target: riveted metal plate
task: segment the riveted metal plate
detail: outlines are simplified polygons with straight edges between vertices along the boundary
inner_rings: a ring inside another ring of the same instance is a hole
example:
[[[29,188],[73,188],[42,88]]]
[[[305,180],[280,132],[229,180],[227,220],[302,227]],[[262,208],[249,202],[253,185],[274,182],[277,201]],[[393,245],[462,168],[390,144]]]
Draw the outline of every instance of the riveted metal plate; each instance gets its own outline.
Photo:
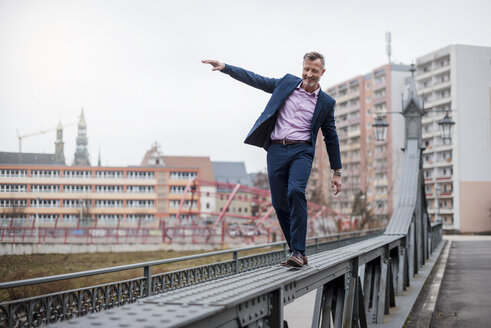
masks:
[[[254,298],[241,304],[237,305],[237,316],[240,326],[240,327],[244,327],[255,321],[259,319],[270,315],[270,308],[271,302],[270,295],[262,295]]]
[[[292,282],[283,286],[283,304],[285,305],[290,303],[294,301],[295,300],[296,282]]]

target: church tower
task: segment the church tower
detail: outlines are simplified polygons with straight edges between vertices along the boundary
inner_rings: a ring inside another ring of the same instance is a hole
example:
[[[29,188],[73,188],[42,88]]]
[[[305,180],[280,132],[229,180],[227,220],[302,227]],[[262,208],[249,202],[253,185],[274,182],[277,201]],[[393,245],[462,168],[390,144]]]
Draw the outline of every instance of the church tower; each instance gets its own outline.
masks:
[[[87,137],[86,132],[87,125],[85,120],[83,107],[78,124],[78,135],[76,139],[76,149],[73,166],[90,166],[89,155],[87,147],[88,141]]]
[[[65,163],[64,151],[63,132],[63,127],[61,123],[62,122],[59,122],[56,129],[56,133],[55,152],[55,161],[58,163]]]

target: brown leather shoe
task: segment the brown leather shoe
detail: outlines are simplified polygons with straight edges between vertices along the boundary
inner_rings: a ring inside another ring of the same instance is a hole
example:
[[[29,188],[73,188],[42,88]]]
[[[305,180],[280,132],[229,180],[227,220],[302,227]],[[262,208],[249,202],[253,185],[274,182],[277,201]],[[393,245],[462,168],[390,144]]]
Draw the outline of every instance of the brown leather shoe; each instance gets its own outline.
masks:
[[[295,267],[302,267],[305,265],[304,256],[301,255],[298,251],[294,251],[291,255],[287,260],[287,262],[288,266]]]
[[[291,266],[287,263],[288,259],[288,258],[285,260],[280,262],[280,265],[283,266]],[[308,260],[306,256],[303,256],[304,265],[308,265]]]

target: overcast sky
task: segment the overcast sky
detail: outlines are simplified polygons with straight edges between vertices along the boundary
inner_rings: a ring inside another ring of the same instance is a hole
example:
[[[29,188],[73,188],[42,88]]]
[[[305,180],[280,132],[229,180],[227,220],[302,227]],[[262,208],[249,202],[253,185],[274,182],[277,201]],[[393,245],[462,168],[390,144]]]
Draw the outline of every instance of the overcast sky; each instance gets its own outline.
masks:
[[[103,165],[117,166],[138,165],[151,144],[157,141],[166,155],[185,155],[208,156],[215,161],[244,161],[249,172],[265,169],[265,150],[243,144],[243,140],[268,100],[268,94],[242,84],[200,63],[200,59],[213,58],[252,70],[265,76],[280,77],[287,73],[300,74],[303,54],[314,49],[325,55],[327,72],[320,82],[323,88],[367,72],[388,62],[385,52],[385,32],[392,32],[393,61],[409,64],[418,57],[451,44],[491,46],[491,0],[424,1],[365,1],[318,1],[142,1],[102,0],[88,1],[0,0],[0,151],[18,151],[17,129],[24,134],[55,127],[59,121],[65,124],[77,121],[82,107],[85,111],[92,164],[96,164],[100,147]],[[54,153],[55,132],[23,139],[23,151]],[[68,164],[72,165],[77,130],[75,125],[64,129],[65,155]]]

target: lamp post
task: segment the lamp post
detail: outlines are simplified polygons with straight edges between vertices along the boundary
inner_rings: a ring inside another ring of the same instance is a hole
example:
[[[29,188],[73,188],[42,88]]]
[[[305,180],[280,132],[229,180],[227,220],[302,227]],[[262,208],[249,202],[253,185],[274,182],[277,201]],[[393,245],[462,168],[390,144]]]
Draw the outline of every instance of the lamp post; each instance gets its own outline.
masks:
[[[425,111],[423,100],[418,97],[414,77],[414,66],[413,64],[411,69],[412,75],[412,80],[411,78],[407,98],[402,103],[403,107],[401,112],[390,112],[376,113],[377,117],[372,125],[374,132],[376,141],[385,141],[387,134],[387,129],[389,125],[383,117],[387,114],[391,114],[395,113],[403,115],[405,123],[405,135],[404,146],[407,150],[409,140],[416,140],[420,150],[423,151],[425,148],[422,143],[422,117],[429,111]],[[453,131],[453,127],[455,123],[449,115],[450,110],[429,110],[432,112],[444,112],[445,114],[443,118],[437,122],[440,127],[440,131],[443,144],[447,142],[451,143]],[[437,206],[437,220],[441,221],[440,217],[439,194],[436,196]],[[437,184],[435,186],[435,193],[441,193],[441,186]],[[420,171],[422,168],[423,164],[420,158]]]
[[[445,111],[445,115],[442,119],[437,122],[440,127],[441,138],[442,138],[444,144],[446,144],[446,140],[451,141],[453,133],[453,126],[455,123],[449,115],[449,111]],[[387,134],[387,128],[389,125],[383,117],[381,113],[377,113],[377,117],[375,121],[372,125],[374,132],[376,141],[385,141]],[[397,113],[403,115],[407,118],[404,112],[387,112],[387,114]]]
[[[440,205],[439,200],[441,193],[441,188],[440,184],[435,183],[435,196],[437,209],[437,213],[436,220],[437,222],[441,222],[440,213]]]

